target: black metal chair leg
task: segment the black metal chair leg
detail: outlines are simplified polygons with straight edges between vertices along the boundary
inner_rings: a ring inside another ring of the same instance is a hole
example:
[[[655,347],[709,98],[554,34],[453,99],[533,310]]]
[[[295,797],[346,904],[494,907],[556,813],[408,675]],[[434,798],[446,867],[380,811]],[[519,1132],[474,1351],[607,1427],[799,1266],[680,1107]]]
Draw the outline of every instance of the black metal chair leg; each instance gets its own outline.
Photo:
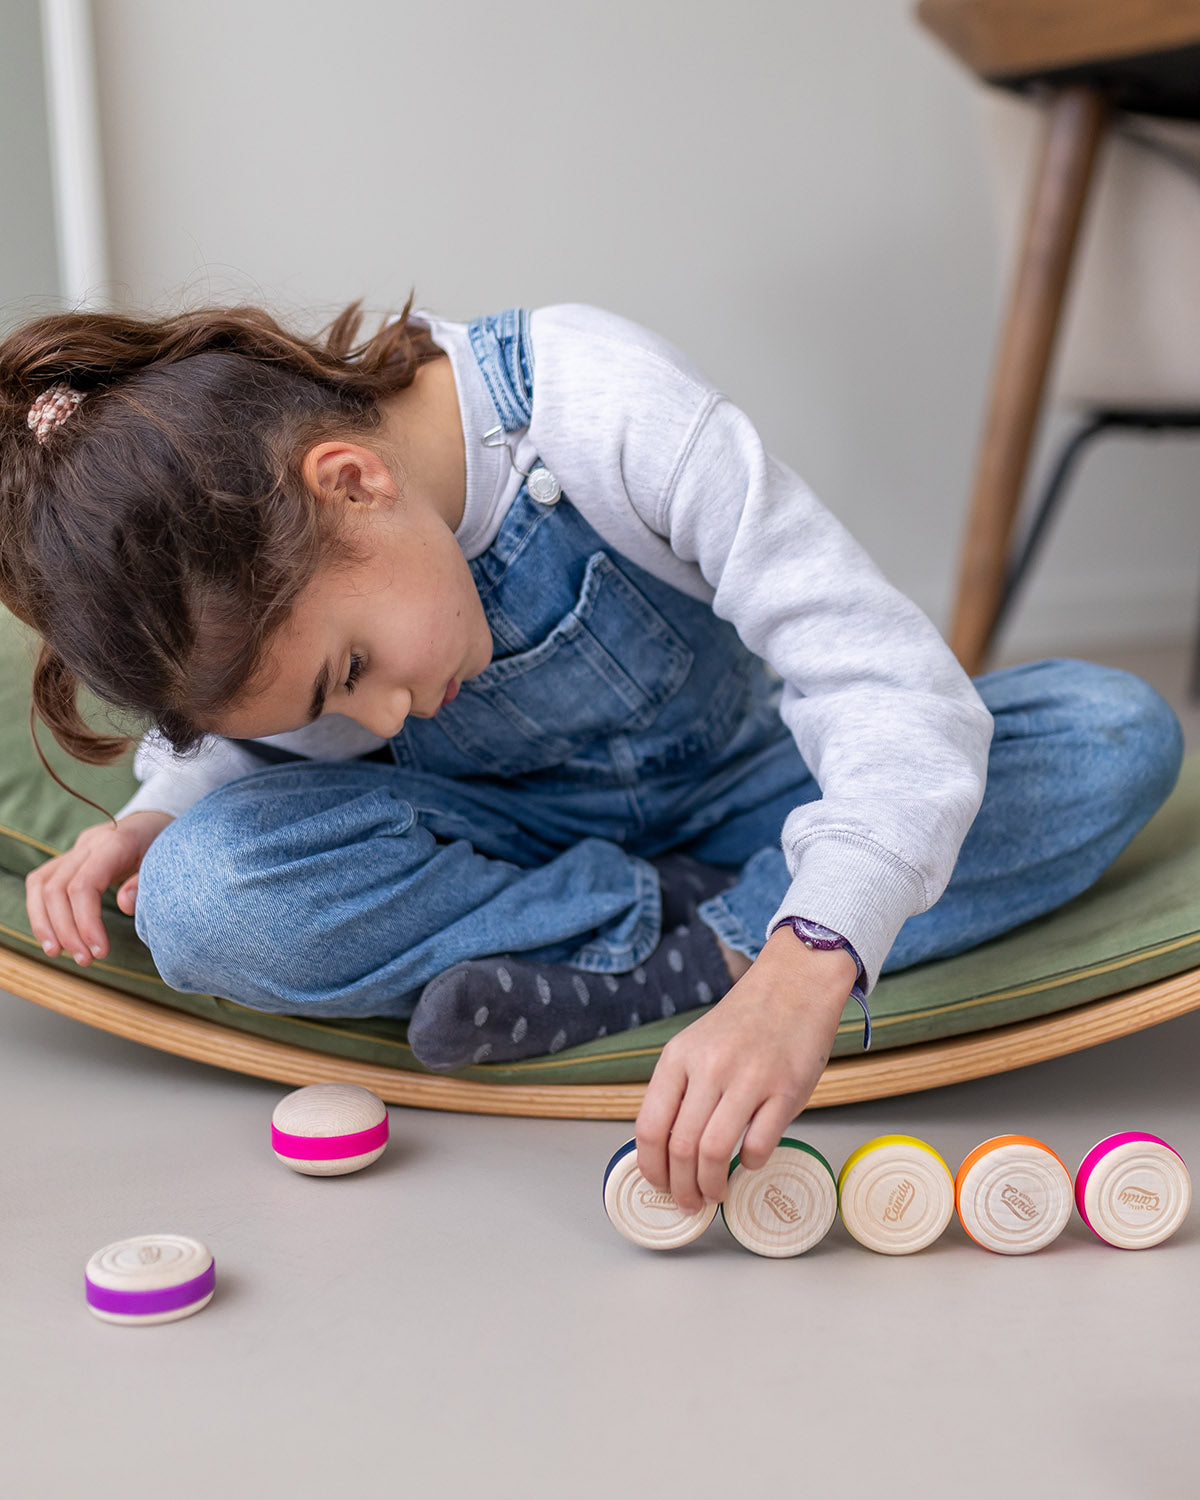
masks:
[[[1042,541],[1049,523],[1063,496],[1067,481],[1085,447],[1100,433],[1117,424],[1112,413],[1100,412],[1092,415],[1064,444],[1021,544],[1007,574],[995,625],[998,631]]]
[[[998,630],[1042,543],[1049,523],[1060,504],[1068,479],[1087,445],[1103,432],[1116,429],[1179,433],[1200,430],[1200,411],[1183,409],[1145,410],[1106,409],[1093,412],[1063,445],[1029,527],[1007,575],[996,623]],[[1188,693],[1193,701],[1200,701],[1200,629],[1198,625],[1194,643]]]

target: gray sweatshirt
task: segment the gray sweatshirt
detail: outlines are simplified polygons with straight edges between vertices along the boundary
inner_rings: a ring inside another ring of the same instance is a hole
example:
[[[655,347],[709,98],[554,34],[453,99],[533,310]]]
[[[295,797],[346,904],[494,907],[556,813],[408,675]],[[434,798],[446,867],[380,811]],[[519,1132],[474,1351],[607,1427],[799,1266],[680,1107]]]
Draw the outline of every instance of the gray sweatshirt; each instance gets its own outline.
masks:
[[[665,340],[618,316],[588,306],[564,305],[534,311],[530,322],[536,369],[531,427],[512,438],[517,466],[528,471],[537,457],[556,476],[571,503],[614,550],[692,597],[706,601],[782,679],[781,715],[821,789],[821,799],[792,810],[782,828],[782,846],[792,881],[766,931],[785,915],[804,916],[846,936],[864,964],[869,989],[903,921],[939,898],[982,797],[992,726],[990,714],[930,621],[890,584],[797,475],[767,452],[749,419]],[[480,444],[497,419],[462,325],[421,315],[453,366],[464,430],[467,482],[465,510],[456,537],[468,560],[489,548],[522,482],[505,451]],[[183,759],[152,733],[140,746],[134,766],[142,786],[121,813],[152,808],[178,815],[208,791],[261,765],[247,750],[214,737]],[[384,743],[341,715],[325,715],[304,728],[266,741],[317,759],[350,759]]]

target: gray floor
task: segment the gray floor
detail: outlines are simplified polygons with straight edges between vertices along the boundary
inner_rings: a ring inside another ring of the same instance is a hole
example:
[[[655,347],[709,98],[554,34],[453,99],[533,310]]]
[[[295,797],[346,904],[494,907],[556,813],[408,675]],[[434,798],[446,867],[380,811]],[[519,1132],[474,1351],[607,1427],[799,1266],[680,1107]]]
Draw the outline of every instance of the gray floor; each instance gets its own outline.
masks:
[[[718,1221],[695,1246],[668,1255],[636,1250],[609,1227],[599,1200],[603,1164],[630,1132],[624,1124],[500,1120],[392,1109],[392,1143],[381,1161],[358,1176],[322,1180],[295,1176],[270,1156],[267,1124],[283,1088],[157,1054],[0,994],[0,1115],[5,1143],[0,1292],[0,1494],[37,1500],[158,1494],[191,1497],[389,1495],[541,1497],[920,1496],[1194,1497],[1199,1490],[1193,1433],[1200,1326],[1200,1210],[1169,1243],[1139,1254],[1104,1247],[1076,1219],[1058,1243],[1031,1258],[989,1256],[955,1227],[921,1255],[892,1259],[861,1250],[838,1224],[823,1245],[796,1261],[765,1261],[738,1248]],[[1117,1129],[1151,1129],[1200,1161],[1200,1123],[1192,1106],[1200,1013],[1085,1053],[973,1084],[807,1116],[796,1128],[838,1166],[858,1143],[887,1130],[924,1136],[954,1165],[985,1137],[1014,1129],[1046,1139],[1073,1168],[1096,1139]],[[197,1235],[215,1251],[218,1295],[202,1314],[172,1325],[130,1330],[103,1325],[84,1309],[81,1274],[89,1253],[109,1241],[158,1228]],[[1180,648],[1129,660],[1179,702],[1187,654]]]

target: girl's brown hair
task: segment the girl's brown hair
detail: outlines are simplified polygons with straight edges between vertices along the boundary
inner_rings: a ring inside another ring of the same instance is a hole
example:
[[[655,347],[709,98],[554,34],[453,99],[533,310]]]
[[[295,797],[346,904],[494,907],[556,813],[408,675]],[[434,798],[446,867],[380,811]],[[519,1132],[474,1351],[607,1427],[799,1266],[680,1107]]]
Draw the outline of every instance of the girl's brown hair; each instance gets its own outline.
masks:
[[[154,320],[93,312],[44,316],[0,342],[0,599],[43,638],[33,680],[33,708],[64,750],[96,765],[114,760],[131,744],[128,736],[94,732],[78,709],[79,688],[152,724],[180,754],[196,746],[216,714],[238,696],[258,668],[268,642],[321,562],[346,555],[347,547],[300,475],[302,457],[312,443],[334,434],[366,435],[380,424],[380,400],[409,386],[420,366],[442,355],[426,328],[410,322],[411,297],[401,316],[359,345],[360,303],[347,307],[317,342],[294,336],[257,308],[202,309]],[[85,398],[41,443],[26,421],[35,398],[60,382]]]

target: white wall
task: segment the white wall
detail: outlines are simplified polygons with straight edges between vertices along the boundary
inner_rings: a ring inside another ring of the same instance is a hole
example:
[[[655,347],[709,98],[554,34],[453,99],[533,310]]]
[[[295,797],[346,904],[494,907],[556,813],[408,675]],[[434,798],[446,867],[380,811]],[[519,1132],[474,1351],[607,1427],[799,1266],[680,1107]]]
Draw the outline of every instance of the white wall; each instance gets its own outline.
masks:
[[[0,0],[0,226],[0,330],[46,311],[57,302],[59,283],[54,224],[48,124],[44,90],[38,7],[35,0]]]
[[[396,307],[415,286],[420,304],[460,318],[515,303],[595,301],[653,326],[675,340],[754,416],[773,448],[811,481],[893,578],[944,626],[1000,298],[1003,249],[987,180],[982,98],[960,67],[915,25],[907,0],[533,0],[339,0],[207,0],[203,6],[146,0],[94,0],[115,298],[138,307],[237,297],[263,301],[310,327],[358,295],[374,308]],[[1090,458],[1009,638],[1038,650],[1191,631],[1200,561],[1200,444],[1117,442]]]

